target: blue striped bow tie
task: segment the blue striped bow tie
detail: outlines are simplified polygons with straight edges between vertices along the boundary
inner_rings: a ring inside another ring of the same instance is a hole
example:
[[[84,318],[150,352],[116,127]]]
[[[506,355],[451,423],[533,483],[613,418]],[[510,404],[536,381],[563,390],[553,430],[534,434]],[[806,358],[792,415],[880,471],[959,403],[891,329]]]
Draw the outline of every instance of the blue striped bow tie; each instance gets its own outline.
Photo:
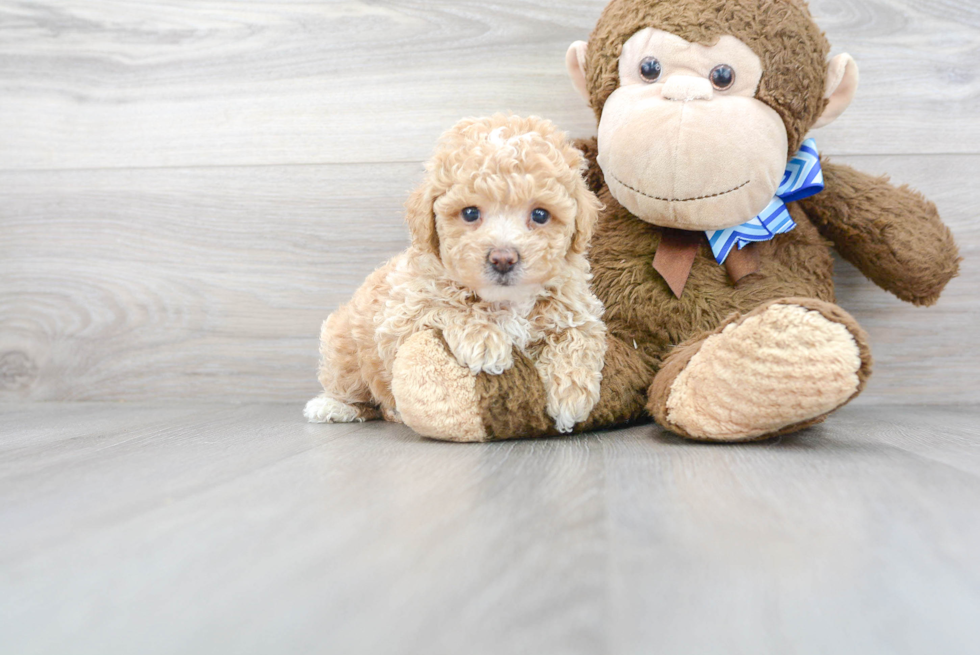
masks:
[[[796,155],[790,160],[784,173],[783,180],[777,191],[776,196],[763,212],[751,220],[735,227],[714,231],[705,231],[716,260],[720,265],[724,262],[733,248],[737,246],[740,250],[750,243],[772,240],[776,235],[792,231],[796,226],[785,204],[819,194],[824,188],[824,183],[819,156],[814,139],[810,138],[805,140]]]

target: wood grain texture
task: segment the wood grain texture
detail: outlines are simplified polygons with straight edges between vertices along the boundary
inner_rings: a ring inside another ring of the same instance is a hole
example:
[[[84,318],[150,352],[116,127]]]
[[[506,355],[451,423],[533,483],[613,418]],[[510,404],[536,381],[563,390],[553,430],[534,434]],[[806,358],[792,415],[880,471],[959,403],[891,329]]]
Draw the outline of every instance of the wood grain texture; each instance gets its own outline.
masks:
[[[574,93],[564,71],[564,52],[571,41],[587,38],[606,0],[390,1],[275,2],[271,0],[0,0],[0,170],[388,162],[423,160],[436,136],[460,117],[504,110],[545,115],[578,135],[594,129],[592,114]],[[812,9],[838,52],[849,51],[862,67],[862,86],[857,101],[841,121],[821,133],[823,151],[836,154],[978,153],[980,126],[980,6],[973,0],[812,0]]]
[[[0,173],[0,185],[7,189],[0,211],[0,400],[117,400],[192,399],[299,402],[316,394],[317,330],[328,313],[347,300],[369,272],[408,244],[400,205],[422,173],[418,164]],[[980,155],[840,158],[871,173],[890,171],[896,182],[910,182],[934,199],[963,246],[964,270],[935,308],[915,309],[885,294],[844,263],[839,270],[840,301],[870,331],[878,368],[862,401],[949,403],[980,401],[980,344],[969,338],[979,324],[980,238],[970,171],[980,170]]]
[[[408,244],[400,206],[422,169],[417,165],[357,166],[82,172],[4,174],[5,196],[0,247],[0,374],[4,398],[73,399],[217,398],[240,401],[258,397],[296,400],[314,390],[318,326],[339,303],[345,301],[373,268]]]
[[[972,654],[980,636],[980,414],[975,407],[848,407],[824,425],[776,442],[721,447],[680,441],[651,426],[572,438],[470,445],[429,442],[395,425],[313,426],[303,423],[299,406],[49,404],[0,408],[0,631],[3,652],[30,654],[200,653],[527,654],[692,653]]]

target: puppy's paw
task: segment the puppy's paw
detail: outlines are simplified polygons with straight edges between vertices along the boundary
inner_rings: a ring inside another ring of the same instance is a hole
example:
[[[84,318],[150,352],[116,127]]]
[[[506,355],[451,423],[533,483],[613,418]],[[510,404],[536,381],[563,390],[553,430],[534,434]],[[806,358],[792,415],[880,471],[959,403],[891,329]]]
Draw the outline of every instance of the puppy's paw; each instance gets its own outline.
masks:
[[[383,407],[381,411],[383,420],[394,423],[404,423],[397,408],[391,408]]]
[[[556,429],[563,433],[571,432],[576,424],[586,420],[599,400],[602,376],[600,362],[592,362],[590,366],[574,365],[564,359],[552,357],[547,350],[538,362],[538,371],[547,392],[546,410],[555,421]]]
[[[304,411],[304,416],[312,423],[342,423],[361,422],[365,420],[358,408],[329,397],[325,395],[321,395],[307,402]]]
[[[594,390],[574,384],[565,386],[559,391],[556,385],[549,389],[548,395],[547,412],[554,419],[556,428],[559,432],[568,433],[572,432],[575,425],[584,421],[588,418],[599,397],[598,384]]]
[[[447,328],[443,334],[449,349],[460,365],[470,369],[473,374],[486,373],[499,375],[513,366],[513,354],[511,342],[502,331],[494,326],[480,325],[469,325],[459,328]]]
[[[513,345],[510,339],[499,329],[494,329],[487,332],[484,337],[484,355],[481,370],[490,374],[499,375],[513,366]]]

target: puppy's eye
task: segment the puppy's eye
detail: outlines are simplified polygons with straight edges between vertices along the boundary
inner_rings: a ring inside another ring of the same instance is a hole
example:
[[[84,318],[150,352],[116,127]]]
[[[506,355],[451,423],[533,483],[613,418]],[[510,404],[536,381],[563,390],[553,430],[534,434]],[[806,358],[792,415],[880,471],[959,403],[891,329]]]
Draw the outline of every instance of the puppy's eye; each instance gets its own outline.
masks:
[[[541,225],[545,224],[551,219],[551,214],[547,210],[539,208],[535,208],[531,213],[531,218],[534,223]]]
[[[723,64],[714,68],[708,76],[712,84],[716,89],[723,90],[730,88],[733,84],[735,79],[735,72],[731,66]]]
[[[660,62],[655,58],[651,57],[647,57],[640,63],[640,75],[646,82],[653,83],[657,81],[660,77],[662,72],[662,67]]]
[[[473,223],[481,219],[481,213],[478,207],[465,207],[461,212],[461,216],[463,220],[469,223]]]

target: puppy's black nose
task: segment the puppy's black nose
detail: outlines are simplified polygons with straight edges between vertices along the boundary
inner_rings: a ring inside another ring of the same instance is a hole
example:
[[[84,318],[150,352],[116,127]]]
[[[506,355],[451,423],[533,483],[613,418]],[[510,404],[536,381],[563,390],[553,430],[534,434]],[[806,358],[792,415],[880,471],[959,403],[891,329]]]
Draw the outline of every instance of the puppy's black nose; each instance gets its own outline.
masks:
[[[494,270],[501,274],[509,273],[516,265],[519,261],[519,254],[515,250],[507,248],[498,248],[490,251],[488,255],[488,263],[492,266]]]

